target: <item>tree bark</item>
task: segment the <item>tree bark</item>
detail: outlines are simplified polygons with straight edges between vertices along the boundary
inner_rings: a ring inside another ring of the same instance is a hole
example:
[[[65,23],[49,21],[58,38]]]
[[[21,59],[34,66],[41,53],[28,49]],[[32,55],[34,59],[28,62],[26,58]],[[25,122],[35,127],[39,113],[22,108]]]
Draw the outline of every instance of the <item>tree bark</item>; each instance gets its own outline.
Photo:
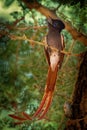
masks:
[[[72,117],[69,119],[68,119],[65,130],[87,130],[87,52],[85,52],[83,56],[79,71],[79,72],[76,84],[75,83],[75,87],[72,100]]]
[[[56,13],[51,10],[40,4],[35,0],[34,2],[30,2],[27,0],[22,0],[26,5],[29,9],[35,9],[36,10],[48,18],[49,17],[56,19],[58,19],[57,15],[56,14]],[[73,28],[71,24],[64,21],[63,22],[65,23],[65,27],[68,32],[70,32],[71,36],[72,34],[73,39],[81,42],[85,45],[87,46],[87,36],[86,36],[79,32],[74,28]]]

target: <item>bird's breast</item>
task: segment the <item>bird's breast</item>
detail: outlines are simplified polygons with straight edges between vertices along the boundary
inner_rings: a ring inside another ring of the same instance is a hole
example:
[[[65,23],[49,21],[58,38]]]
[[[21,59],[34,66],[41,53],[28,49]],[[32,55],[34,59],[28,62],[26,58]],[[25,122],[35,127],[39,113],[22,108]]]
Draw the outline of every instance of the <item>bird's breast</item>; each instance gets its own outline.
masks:
[[[59,50],[61,50],[62,49],[61,38],[60,34],[57,33],[57,34],[54,32],[50,33],[49,33],[47,37],[47,43],[48,45],[53,47]]]

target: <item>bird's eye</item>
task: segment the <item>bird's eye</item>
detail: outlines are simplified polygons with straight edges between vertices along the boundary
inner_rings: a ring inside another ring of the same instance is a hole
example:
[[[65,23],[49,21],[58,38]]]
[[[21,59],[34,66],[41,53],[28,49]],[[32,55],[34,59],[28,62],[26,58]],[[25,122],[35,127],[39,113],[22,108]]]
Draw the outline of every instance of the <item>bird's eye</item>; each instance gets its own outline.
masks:
[[[58,23],[54,23],[53,26],[56,27],[57,27]]]

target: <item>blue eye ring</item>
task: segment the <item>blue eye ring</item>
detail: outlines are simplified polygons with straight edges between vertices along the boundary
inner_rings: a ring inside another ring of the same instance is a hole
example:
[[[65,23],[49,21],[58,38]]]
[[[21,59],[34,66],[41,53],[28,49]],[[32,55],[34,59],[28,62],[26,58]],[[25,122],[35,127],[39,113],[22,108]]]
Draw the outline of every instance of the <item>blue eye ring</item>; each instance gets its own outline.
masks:
[[[53,23],[53,26],[56,27],[58,26],[58,23]]]

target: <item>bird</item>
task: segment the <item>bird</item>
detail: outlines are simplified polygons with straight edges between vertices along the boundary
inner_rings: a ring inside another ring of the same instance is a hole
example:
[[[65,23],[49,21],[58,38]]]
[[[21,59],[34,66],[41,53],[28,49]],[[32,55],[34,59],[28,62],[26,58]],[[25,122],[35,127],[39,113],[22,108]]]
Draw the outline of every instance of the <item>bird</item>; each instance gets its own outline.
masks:
[[[64,54],[60,52],[64,49],[65,45],[64,44],[64,38],[62,34],[61,33],[61,32],[65,27],[64,23],[59,19],[54,19],[50,17],[48,17],[47,20],[48,28],[48,32],[46,38],[47,45],[44,48],[46,57],[48,64],[49,68],[48,66],[48,71],[46,83],[43,98],[42,96],[42,100],[38,108],[35,113],[31,116],[24,112],[22,112],[22,116],[24,117],[20,118],[21,117],[14,115],[16,114],[10,114],[9,116],[20,121],[22,123],[24,121],[28,120],[32,120],[36,118],[39,120],[44,119],[48,111],[51,104],[55,88],[57,77],[58,70],[61,68],[63,62],[64,56]]]

